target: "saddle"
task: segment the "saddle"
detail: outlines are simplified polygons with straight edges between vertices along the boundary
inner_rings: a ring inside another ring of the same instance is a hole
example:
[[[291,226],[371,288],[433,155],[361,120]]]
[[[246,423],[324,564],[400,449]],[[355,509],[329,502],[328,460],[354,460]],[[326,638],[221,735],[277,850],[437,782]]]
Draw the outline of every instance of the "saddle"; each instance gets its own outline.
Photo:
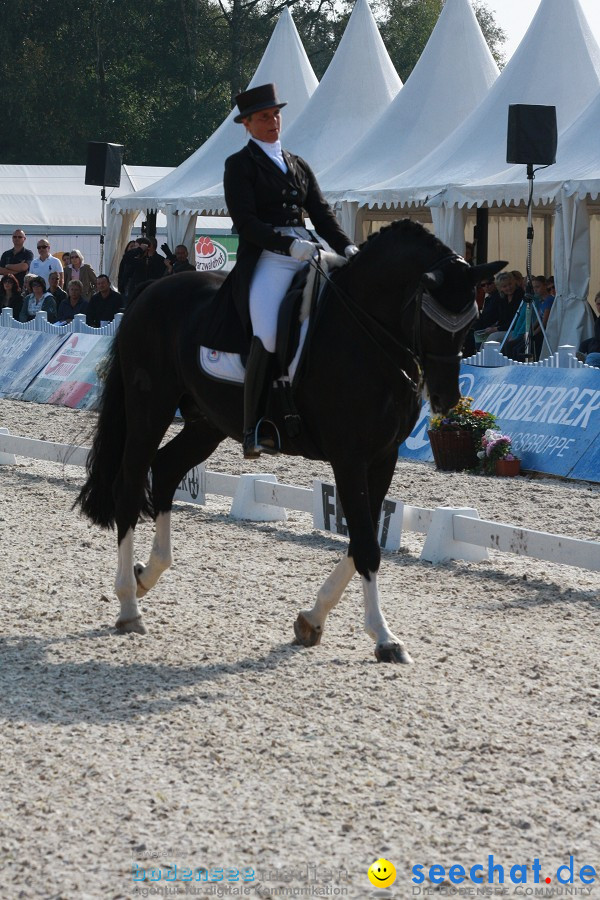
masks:
[[[308,323],[314,324],[315,314],[327,284],[315,267],[308,263],[297,272],[280,306],[279,311],[275,353],[277,365],[275,379],[292,383],[297,376],[302,359],[305,355],[306,343],[313,329]],[[244,357],[237,353],[232,353],[201,346],[199,350],[199,364],[204,373],[218,380],[243,384],[245,376]],[[320,266],[326,273],[330,270],[346,263],[345,258],[333,253],[320,252]]]

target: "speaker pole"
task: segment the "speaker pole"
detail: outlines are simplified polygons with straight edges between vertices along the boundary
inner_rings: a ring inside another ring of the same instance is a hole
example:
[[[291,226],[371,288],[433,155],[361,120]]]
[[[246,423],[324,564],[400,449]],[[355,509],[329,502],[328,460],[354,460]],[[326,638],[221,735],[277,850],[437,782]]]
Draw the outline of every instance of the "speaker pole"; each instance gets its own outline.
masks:
[[[104,253],[105,231],[105,216],[106,192],[104,185],[101,190],[101,206],[102,204],[101,221],[100,246],[100,273],[103,273],[104,269]]]

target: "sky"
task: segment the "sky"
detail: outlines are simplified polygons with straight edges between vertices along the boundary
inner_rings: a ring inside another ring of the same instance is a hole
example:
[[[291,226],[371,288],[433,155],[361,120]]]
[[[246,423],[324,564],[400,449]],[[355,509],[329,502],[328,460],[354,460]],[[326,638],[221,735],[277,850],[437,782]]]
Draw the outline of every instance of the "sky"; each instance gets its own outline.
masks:
[[[504,49],[506,62],[514,52],[532,20],[540,4],[540,0],[486,0],[487,7],[493,12],[497,24],[501,26],[508,36]],[[600,44],[600,0],[579,0],[596,39]]]

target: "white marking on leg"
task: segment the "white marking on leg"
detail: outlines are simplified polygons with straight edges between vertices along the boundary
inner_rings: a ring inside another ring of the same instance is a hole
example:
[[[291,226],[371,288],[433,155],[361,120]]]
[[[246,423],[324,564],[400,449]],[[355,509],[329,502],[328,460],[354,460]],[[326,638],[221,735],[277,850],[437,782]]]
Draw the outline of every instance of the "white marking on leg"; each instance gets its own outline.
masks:
[[[136,565],[135,570],[137,585],[137,598],[142,597],[156,584],[163,572],[169,568],[172,564],[171,531],[171,512],[161,512],[157,516],[155,524],[155,531],[153,543],[147,566]]]
[[[347,556],[340,561],[321,587],[318,592],[316,601],[312,610],[302,610],[301,613],[314,628],[323,628],[326,619],[331,610],[337,605],[356,570],[352,558]]]
[[[377,644],[386,643],[395,643],[402,646],[402,642],[392,633],[381,610],[376,573],[370,573],[370,580],[361,575],[363,589],[365,614],[364,626],[367,633]]]
[[[118,565],[115,583],[115,593],[120,602],[121,610],[118,623],[126,623],[140,617],[136,596],[136,583],[133,566],[134,530],[130,527],[118,548]]]

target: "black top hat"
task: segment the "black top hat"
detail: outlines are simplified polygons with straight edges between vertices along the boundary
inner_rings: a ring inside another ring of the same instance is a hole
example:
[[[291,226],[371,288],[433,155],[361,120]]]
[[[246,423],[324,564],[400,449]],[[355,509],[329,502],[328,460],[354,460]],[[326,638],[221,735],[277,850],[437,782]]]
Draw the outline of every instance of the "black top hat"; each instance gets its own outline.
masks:
[[[279,101],[275,84],[270,83],[252,88],[237,95],[236,100],[239,112],[234,118],[235,122],[240,123],[246,117],[257,111],[274,107],[280,108],[288,104]]]

